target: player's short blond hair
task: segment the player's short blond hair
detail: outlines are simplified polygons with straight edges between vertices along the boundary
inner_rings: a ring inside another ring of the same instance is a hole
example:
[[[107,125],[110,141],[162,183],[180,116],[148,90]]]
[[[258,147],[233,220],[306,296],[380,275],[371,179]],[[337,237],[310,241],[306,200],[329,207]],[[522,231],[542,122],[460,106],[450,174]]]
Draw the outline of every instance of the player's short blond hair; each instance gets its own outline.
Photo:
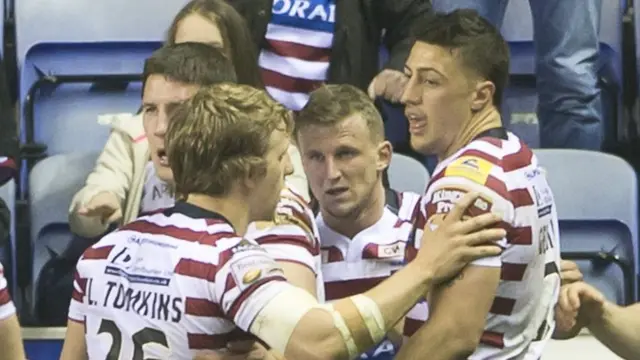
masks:
[[[229,192],[233,184],[248,175],[258,178],[265,175],[267,166],[266,155],[270,148],[271,134],[275,131],[291,132],[292,120],[290,112],[271,98],[263,91],[244,85],[226,83],[201,88],[193,97],[176,108],[171,115],[165,139],[167,152],[174,179],[176,196],[182,198],[194,193],[216,196],[224,196]]]
[[[309,125],[334,126],[342,122],[353,115],[359,114],[367,124],[372,141],[377,143],[383,141],[385,137],[383,120],[373,101],[361,90],[352,85],[344,84],[330,84],[322,86],[310,93],[309,100],[303,109],[296,115],[296,132]]]

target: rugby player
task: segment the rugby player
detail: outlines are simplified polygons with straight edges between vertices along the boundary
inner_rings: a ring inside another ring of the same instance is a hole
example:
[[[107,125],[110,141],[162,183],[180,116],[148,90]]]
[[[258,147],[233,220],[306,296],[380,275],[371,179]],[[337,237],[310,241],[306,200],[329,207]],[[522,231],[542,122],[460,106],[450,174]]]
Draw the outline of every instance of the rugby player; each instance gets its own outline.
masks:
[[[143,75],[144,83],[142,100],[143,123],[144,133],[147,138],[153,173],[166,184],[172,184],[173,176],[167,161],[164,141],[169,113],[179,103],[189,98],[201,86],[211,85],[222,82],[235,82],[236,76],[233,65],[220,49],[205,44],[193,43],[166,46],[155,52],[145,63]],[[246,236],[259,242],[278,262],[283,269],[288,280],[293,284],[304,289],[320,299],[324,298],[320,267],[319,244],[312,212],[303,196],[298,194],[290,182],[291,174],[285,178],[287,184],[277,208],[276,217],[273,222],[252,224]],[[149,196],[144,197],[142,207],[148,209],[160,208],[152,191],[148,191]],[[258,344],[254,345],[255,351],[264,351]],[[306,179],[300,167],[299,172],[304,180],[306,190]],[[147,188],[152,189],[154,177],[149,177],[151,184]],[[232,348],[237,350],[239,344],[235,343]],[[129,161],[120,161],[123,165]],[[173,204],[172,196],[169,202]]]
[[[312,91],[308,102],[296,118],[296,138],[302,157],[303,164],[312,192],[318,203],[318,213],[316,219],[321,243],[322,265],[326,299],[332,301],[348,297],[369,290],[386,279],[406,264],[406,244],[415,233],[413,225],[422,196],[409,192],[397,192],[384,188],[381,173],[389,166],[393,150],[391,144],[385,138],[383,121],[373,102],[361,90],[349,85],[327,85]],[[362,359],[392,359],[403,338],[402,322],[387,335],[390,340],[384,341],[362,355]],[[421,303],[411,311],[427,311],[426,304]]]
[[[239,85],[225,84],[201,89],[173,112],[166,135],[166,147],[178,201],[174,207],[163,212],[141,218],[106,236],[85,252],[78,264],[62,359],[132,359],[155,358],[191,359],[198,348],[222,349],[233,336],[236,326],[255,335],[288,359],[342,359],[353,358],[384,337],[385,333],[433,286],[452,277],[471,260],[499,254],[502,250],[493,242],[506,234],[502,229],[479,230],[496,223],[498,217],[488,213],[462,222],[463,209],[477,199],[474,194],[464,198],[437,230],[427,232],[415,260],[370,291],[327,305],[321,305],[309,293],[286,282],[280,267],[256,242],[241,237],[250,222],[272,219],[279,199],[285,176],[293,170],[287,152],[291,122],[289,112],[262,91]]]
[[[554,305],[557,301],[560,284],[558,271],[560,259],[556,205],[544,172],[532,151],[517,136],[503,128],[499,109],[509,74],[509,59],[508,46],[498,30],[473,10],[458,10],[448,14],[440,14],[416,24],[414,31],[415,42],[404,69],[409,81],[402,100],[409,123],[410,139],[413,148],[423,154],[435,154],[439,160],[423,200],[423,222],[430,227],[437,227],[455,202],[465,193],[473,191],[481,194],[470,211],[471,215],[489,212],[502,213],[502,226],[508,234],[500,243],[505,249],[499,256],[473,261],[456,279],[446,286],[434,287],[428,297],[429,319],[401,348],[398,359],[413,359],[412,354],[429,354],[429,360],[450,359],[538,359],[554,328]],[[409,314],[405,324],[415,327],[427,318],[417,318]],[[416,247],[420,248],[420,236],[416,236]]]
[[[21,338],[21,329],[16,314],[16,310],[9,293],[6,279],[4,276],[4,268],[0,263],[0,350],[0,360],[20,360],[25,358],[24,350]]]

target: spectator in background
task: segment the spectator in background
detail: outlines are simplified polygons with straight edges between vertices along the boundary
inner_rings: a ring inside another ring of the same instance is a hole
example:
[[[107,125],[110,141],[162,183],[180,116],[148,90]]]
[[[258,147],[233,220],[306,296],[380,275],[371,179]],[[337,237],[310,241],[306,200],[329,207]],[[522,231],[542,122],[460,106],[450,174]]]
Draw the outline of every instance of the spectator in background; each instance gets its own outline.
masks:
[[[167,195],[167,185],[157,179],[150,161],[148,142],[142,124],[142,115],[119,114],[105,116],[112,125],[113,130],[93,172],[88,177],[86,186],[75,195],[69,210],[69,219],[72,233],[88,238],[94,238],[104,233],[112,223],[129,223],[141,213],[157,210],[173,203],[173,198]],[[252,42],[247,26],[241,16],[222,0],[208,0],[204,2],[197,1],[188,4],[178,14],[168,32],[167,43],[200,42],[219,48],[232,60],[239,83],[261,88],[262,84],[257,65],[257,57],[253,47],[245,45]],[[308,188],[297,150],[293,144],[288,151],[294,165],[294,174],[286,180],[308,201]],[[235,79],[217,78],[216,69],[212,68],[210,77],[216,78],[214,82],[235,81]],[[141,201],[148,198],[150,206],[141,208]],[[213,62],[207,66],[216,66]],[[200,79],[208,83],[210,80]]]
[[[406,80],[402,72],[410,45],[409,30],[413,23],[431,11],[430,0],[388,0],[364,1],[309,0],[304,2],[292,0],[232,0],[228,2],[247,20],[255,44],[260,52],[259,61],[266,89],[278,101],[293,110],[300,110],[307,102],[309,93],[322,83],[349,84],[393,102],[399,102]],[[381,44],[388,48],[390,57],[383,70],[379,72],[379,53]],[[193,0],[190,5],[195,9],[205,6],[210,0]]]
[[[2,186],[13,178],[17,173],[17,166],[19,151],[19,145],[17,129],[17,121],[10,102],[10,96],[5,77],[4,67],[0,59],[0,186]],[[4,246],[8,240],[10,235],[11,213],[4,200],[0,198],[0,246]]]
[[[600,150],[603,138],[603,129],[600,91],[597,85],[597,62],[599,54],[599,28],[602,0],[529,0],[533,16],[538,96],[539,100],[538,113],[541,146],[547,148],[570,148]],[[458,8],[468,8],[475,9],[497,27],[501,28],[508,0],[433,0],[435,10],[449,12]]]
[[[6,81],[4,66],[0,59],[0,186],[3,185],[17,174],[17,164],[19,152],[19,144],[17,128],[17,121],[10,102],[10,96]]]
[[[151,89],[143,87],[144,98],[151,96],[154,102],[164,104],[153,108],[143,105],[142,113],[138,115],[118,116],[112,133],[102,153],[98,159],[96,167],[87,179],[87,185],[76,194],[72,201],[69,217],[71,229],[75,234],[90,238],[98,236],[105,232],[112,223],[128,223],[142,214],[150,213],[173,205],[173,197],[166,182],[162,178],[162,174],[156,174],[152,161],[157,156],[149,151],[149,140],[145,135],[142,120],[144,116],[166,117],[169,105],[184,100],[176,97],[175,91],[168,87]],[[207,45],[199,44],[192,44],[165,54],[164,71],[178,82],[203,86],[223,82],[236,82],[235,73],[223,65],[229,62],[221,52]],[[188,66],[188,71],[181,69]]]

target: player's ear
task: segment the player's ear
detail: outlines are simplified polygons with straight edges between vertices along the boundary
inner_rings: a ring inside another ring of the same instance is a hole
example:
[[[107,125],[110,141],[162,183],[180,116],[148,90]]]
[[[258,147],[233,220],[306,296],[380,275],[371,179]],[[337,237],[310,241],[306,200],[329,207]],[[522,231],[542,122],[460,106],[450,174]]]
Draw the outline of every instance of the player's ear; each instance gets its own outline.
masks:
[[[244,175],[242,179],[243,186],[247,189],[253,189],[257,188],[262,180],[263,180],[266,173],[267,164],[266,163],[254,164],[250,164],[246,170],[245,169]]]
[[[381,142],[378,146],[377,152],[378,156],[376,167],[378,171],[382,171],[386,169],[389,165],[392,157],[393,148],[390,142],[385,140]]]
[[[495,93],[495,85],[490,81],[481,81],[476,84],[475,89],[472,95],[471,108],[472,112],[476,112],[480,111],[493,103],[493,97]]]

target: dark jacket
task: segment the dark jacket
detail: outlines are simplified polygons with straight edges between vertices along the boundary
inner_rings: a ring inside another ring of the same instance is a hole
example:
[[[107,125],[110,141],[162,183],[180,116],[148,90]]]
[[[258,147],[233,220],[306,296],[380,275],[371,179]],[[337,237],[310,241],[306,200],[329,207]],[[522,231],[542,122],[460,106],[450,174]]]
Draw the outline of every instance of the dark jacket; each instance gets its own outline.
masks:
[[[385,30],[384,43],[390,54],[389,60],[383,67],[402,71],[411,46],[409,35],[410,29],[414,21],[433,11],[430,0],[336,0],[336,20],[328,78],[328,83],[343,83],[350,84],[365,90],[379,71],[379,54],[382,30]],[[270,19],[273,0],[227,0],[247,20],[254,42],[262,49],[264,45],[266,29]]]
[[[6,81],[5,68],[0,58],[0,186],[5,183],[16,175],[18,154],[19,150],[19,145],[17,133],[17,124],[16,117],[10,102],[10,98]]]

